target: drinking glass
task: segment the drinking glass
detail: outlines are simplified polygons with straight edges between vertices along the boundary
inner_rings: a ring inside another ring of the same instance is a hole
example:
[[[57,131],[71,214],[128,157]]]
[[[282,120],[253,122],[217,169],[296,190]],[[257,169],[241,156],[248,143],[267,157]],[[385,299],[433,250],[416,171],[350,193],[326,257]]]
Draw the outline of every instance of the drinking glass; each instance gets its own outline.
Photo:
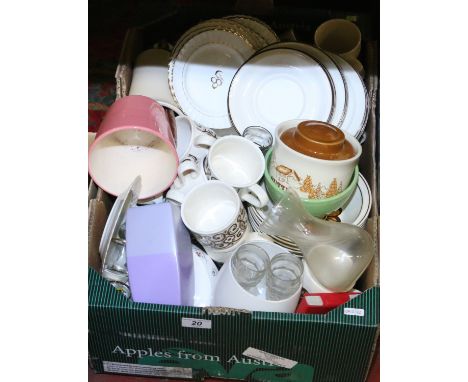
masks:
[[[301,285],[303,270],[303,265],[301,259],[294,255],[287,253],[282,253],[274,256],[271,260],[270,268],[268,269],[266,281],[267,288],[266,289],[266,297],[270,300],[283,300],[293,295]]]
[[[266,129],[260,126],[248,126],[244,131],[242,135],[243,137],[248,139],[254,143],[259,147],[263,154],[264,154],[269,150],[273,143],[273,137],[270,132]]]
[[[270,260],[268,254],[261,248],[252,244],[242,244],[233,255],[231,259],[231,264],[233,275],[236,280],[245,290],[254,295],[259,295],[260,291],[258,287],[270,266]]]

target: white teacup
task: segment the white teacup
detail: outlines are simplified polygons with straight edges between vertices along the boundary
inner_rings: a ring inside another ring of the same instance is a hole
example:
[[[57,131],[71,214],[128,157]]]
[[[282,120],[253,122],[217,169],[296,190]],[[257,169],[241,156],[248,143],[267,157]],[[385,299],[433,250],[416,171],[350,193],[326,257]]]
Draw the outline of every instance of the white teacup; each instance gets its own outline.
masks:
[[[220,250],[227,250],[240,242],[248,230],[249,225],[246,211],[235,189],[222,181],[212,180],[194,187],[186,196],[181,207],[181,213],[182,219],[185,225],[193,234],[198,241],[205,249]]]
[[[217,139],[210,147],[207,157],[207,168],[205,165],[205,171],[209,179],[218,179],[228,184],[238,190],[241,198],[254,206],[259,208],[265,206],[268,202],[268,197],[265,191],[257,184],[264,174],[265,168],[265,160],[261,151],[258,146],[248,139],[243,137],[230,135]]]

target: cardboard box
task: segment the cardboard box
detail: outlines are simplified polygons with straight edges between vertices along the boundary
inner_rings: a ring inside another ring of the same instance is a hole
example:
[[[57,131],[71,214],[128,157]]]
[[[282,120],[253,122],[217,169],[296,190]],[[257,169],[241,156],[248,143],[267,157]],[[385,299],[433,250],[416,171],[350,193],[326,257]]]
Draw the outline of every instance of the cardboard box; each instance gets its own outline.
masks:
[[[372,190],[373,204],[366,227],[376,242],[376,256],[356,286],[365,293],[324,315],[308,315],[265,312],[252,312],[223,308],[203,308],[136,303],[128,300],[111,286],[96,270],[99,240],[95,238],[102,231],[105,220],[101,215],[110,211],[104,207],[109,203],[109,196],[99,191],[90,202],[89,227],[90,232],[89,305],[89,361],[97,373],[101,372],[180,378],[192,378],[199,381],[209,376],[250,381],[264,381],[363,382],[366,378],[379,332],[379,263],[378,259],[379,227],[377,184],[376,143],[378,75],[377,49],[375,41],[364,44],[366,78],[371,104],[360,167]],[[149,48],[161,37],[176,39],[183,30],[199,21],[196,15],[173,13],[161,17],[159,21],[143,28],[130,29],[126,36],[119,66],[116,73],[117,97],[126,96],[130,86],[133,61],[138,53]],[[167,25],[173,25],[172,36],[167,36]]]

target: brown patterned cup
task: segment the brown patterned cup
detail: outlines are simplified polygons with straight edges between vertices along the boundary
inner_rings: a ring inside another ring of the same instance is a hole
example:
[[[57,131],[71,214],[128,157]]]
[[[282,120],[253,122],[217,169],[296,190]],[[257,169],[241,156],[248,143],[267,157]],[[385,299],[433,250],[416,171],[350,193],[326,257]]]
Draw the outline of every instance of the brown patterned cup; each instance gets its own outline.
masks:
[[[229,185],[221,181],[215,180],[211,180],[192,189],[187,195],[181,206],[181,214],[184,224],[188,228],[203,247],[212,249],[217,251],[222,250],[226,250],[236,245],[241,240],[248,230],[247,214],[235,189]]]

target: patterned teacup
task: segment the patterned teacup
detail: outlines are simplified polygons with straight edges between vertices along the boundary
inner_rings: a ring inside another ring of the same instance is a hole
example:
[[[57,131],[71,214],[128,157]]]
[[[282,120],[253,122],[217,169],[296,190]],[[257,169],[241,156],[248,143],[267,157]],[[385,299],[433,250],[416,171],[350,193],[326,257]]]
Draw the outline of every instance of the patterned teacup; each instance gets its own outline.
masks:
[[[188,193],[183,202],[181,208],[181,213],[182,219],[185,225],[193,234],[200,244],[202,244],[205,248],[215,250],[226,250],[234,246],[241,240],[248,230],[249,225],[247,219],[247,213],[236,190],[231,186],[221,181],[213,180],[197,186]]]
[[[354,152],[350,158],[342,160],[336,160],[322,159],[304,154],[296,150],[285,144],[281,137],[285,131],[298,126],[299,123],[306,121],[297,119],[283,122],[276,129],[276,135],[271,158],[268,169],[272,179],[277,186],[284,190],[290,187],[296,191],[302,199],[323,199],[332,197],[344,191],[350,183],[359,160],[362,150],[360,143],[352,136],[345,132],[343,132],[345,139],[351,145]],[[325,124],[322,121],[317,123]]]

